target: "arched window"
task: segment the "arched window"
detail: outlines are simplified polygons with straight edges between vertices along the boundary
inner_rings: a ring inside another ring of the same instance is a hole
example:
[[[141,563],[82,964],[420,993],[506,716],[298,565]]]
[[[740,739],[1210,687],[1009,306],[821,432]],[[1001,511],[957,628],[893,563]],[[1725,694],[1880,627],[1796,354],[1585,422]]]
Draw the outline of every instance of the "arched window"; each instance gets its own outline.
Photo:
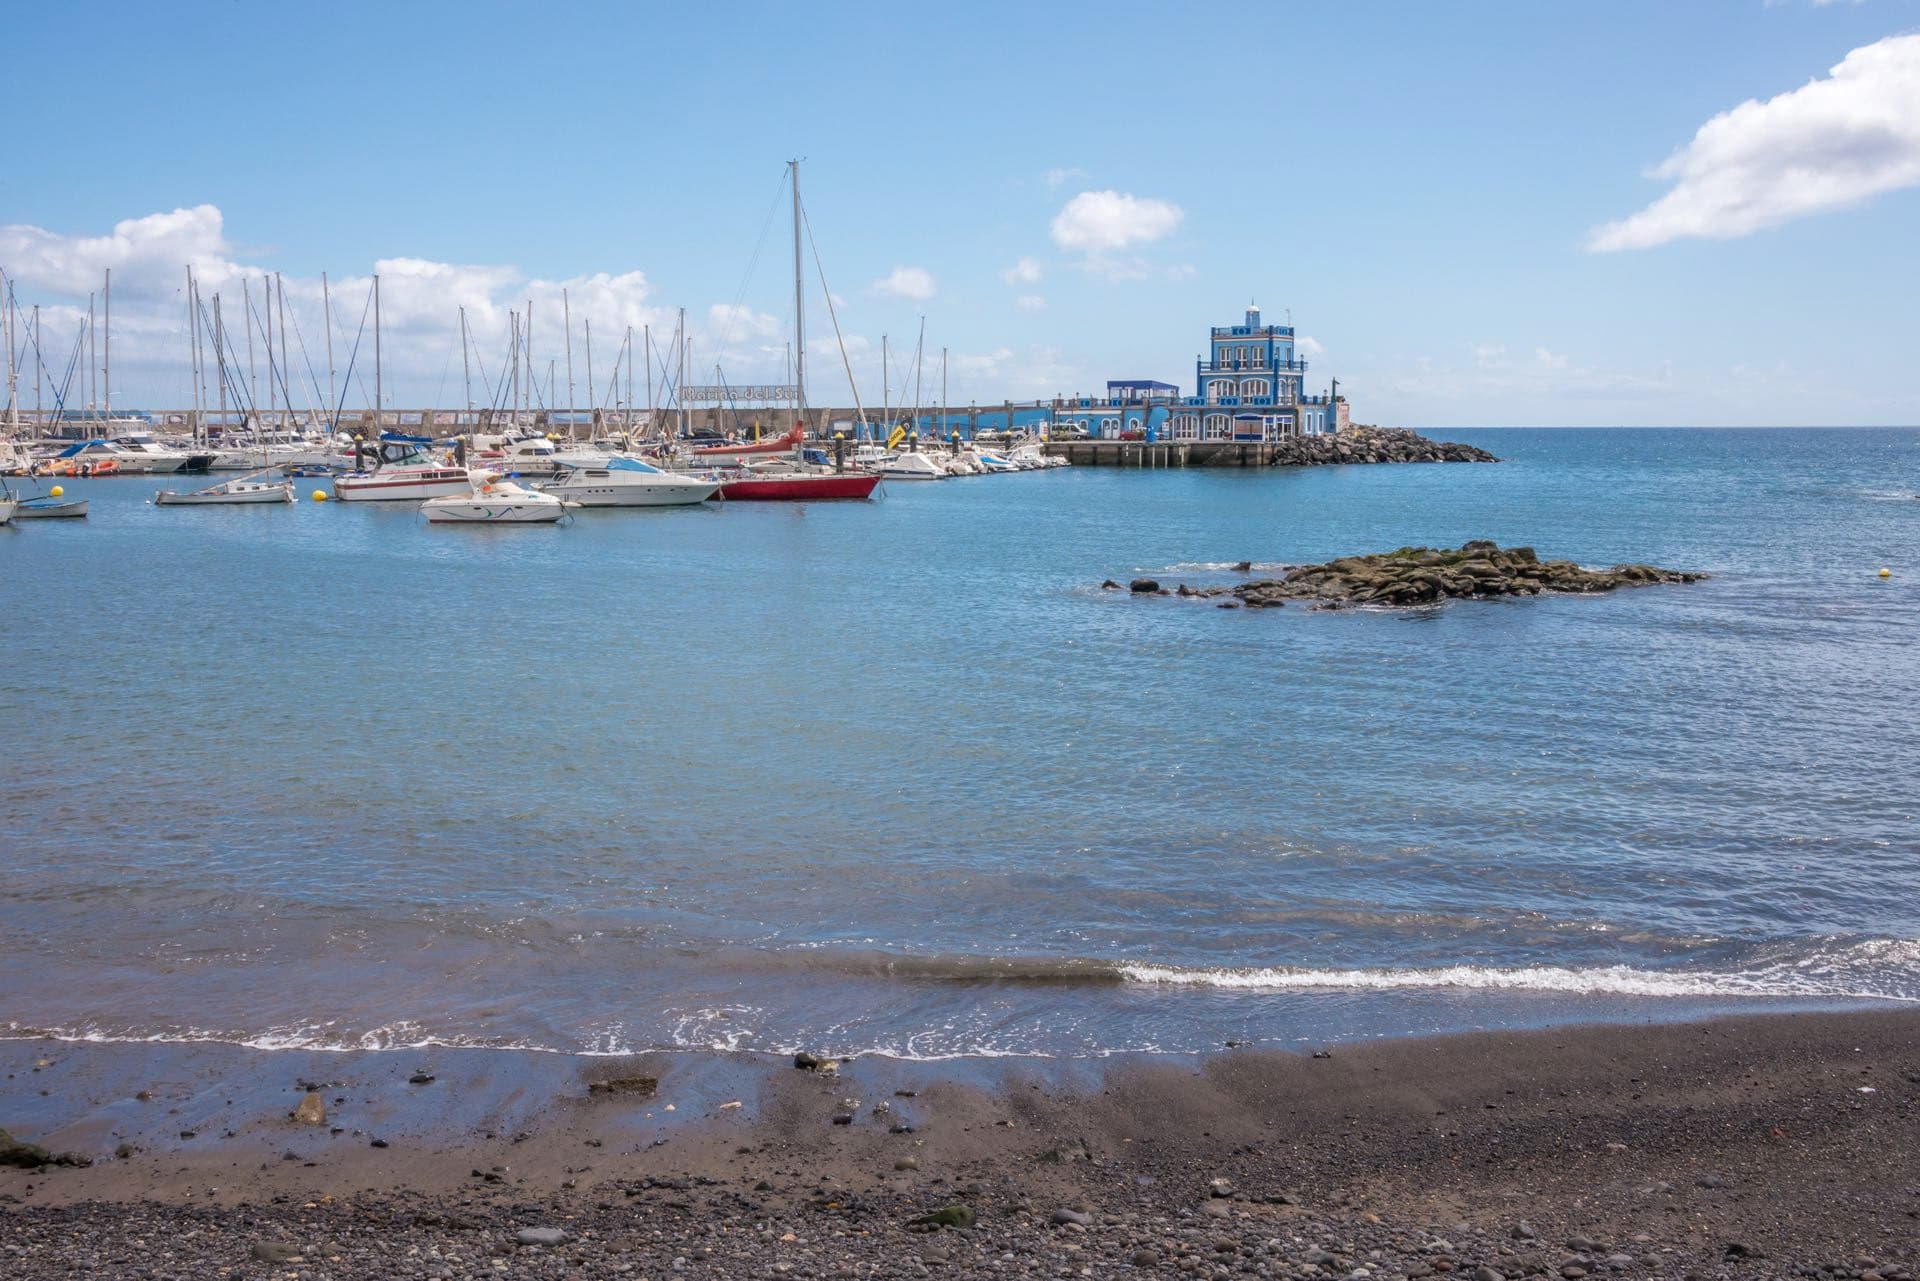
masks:
[[[1240,384],[1240,395],[1244,397],[1265,396],[1269,394],[1269,385],[1266,379],[1245,379]]]
[[[1205,418],[1205,439],[1210,440],[1227,440],[1230,434],[1229,416],[1225,414],[1208,414]]]

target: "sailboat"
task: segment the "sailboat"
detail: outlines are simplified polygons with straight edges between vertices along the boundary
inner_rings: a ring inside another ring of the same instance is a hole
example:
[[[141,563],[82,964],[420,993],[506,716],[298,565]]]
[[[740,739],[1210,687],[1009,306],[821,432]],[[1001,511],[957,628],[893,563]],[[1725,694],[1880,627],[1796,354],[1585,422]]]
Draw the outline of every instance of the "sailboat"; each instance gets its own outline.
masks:
[[[751,456],[739,472],[725,475],[719,491],[721,499],[732,501],[778,501],[870,498],[881,478],[861,471],[841,471],[804,462],[800,456],[805,433],[805,383],[804,300],[802,266],[802,218],[797,160],[790,161],[795,281],[794,299],[796,327],[794,349],[795,397],[802,418],[788,434],[771,443],[773,448]],[[723,452],[742,453],[738,448]]]
[[[262,443],[261,470],[252,475],[226,481],[196,491],[182,492],[166,489],[157,492],[152,502],[156,505],[198,506],[203,505],[252,505],[272,503],[290,504],[294,501],[292,480],[273,481],[262,479],[267,474],[268,462],[266,446]],[[196,389],[199,383],[197,330],[189,335],[196,364],[194,376]],[[190,307],[197,307],[197,288],[189,275]],[[216,352],[221,364],[221,377],[225,377],[225,352]]]
[[[430,438],[382,431],[379,436],[372,469],[351,471],[333,480],[334,497],[341,501],[415,501],[468,494],[475,485],[467,467],[438,462],[427,452],[433,443]],[[385,421],[381,355],[380,278],[376,273],[371,284],[375,346],[375,423]],[[356,448],[356,469],[360,462]]]

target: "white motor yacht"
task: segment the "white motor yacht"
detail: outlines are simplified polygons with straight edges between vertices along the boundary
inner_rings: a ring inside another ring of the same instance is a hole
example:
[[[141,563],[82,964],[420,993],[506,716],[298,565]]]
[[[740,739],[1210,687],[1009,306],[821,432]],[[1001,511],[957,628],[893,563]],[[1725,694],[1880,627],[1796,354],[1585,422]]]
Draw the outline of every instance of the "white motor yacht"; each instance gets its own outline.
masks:
[[[386,435],[379,441],[373,469],[350,472],[333,480],[334,497],[342,501],[418,501],[440,497],[466,495],[472,488],[475,474],[465,467],[438,461],[424,448],[432,442],[419,438]]]
[[[552,523],[561,519],[571,505],[557,497],[481,472],[476,475],[467,493],[433,498],[421,503],[421,509],[431,523],[504,524],[531,523]]]
[[[892,455],[868,468],[886,480],[937,480],[946,478],[949,473],[945,465],[929,456],[915,450]]]
[[[691,474],[667,472],[637,459],[611,455],[589,465],[564,465],[554,479],[537,484],[540,490],[570,502],[589,507],[639,507],[689,505],[705,502],[719,491],[721,482],[715,478]]]
[[[166,448],[146,430],[130,430],[114,437],[110,443],[118,452],[118,470],[123,473],[133,472],[159,474],[190,470],[205,470],[212,460],[211,453],[195,456],[183,451]]]

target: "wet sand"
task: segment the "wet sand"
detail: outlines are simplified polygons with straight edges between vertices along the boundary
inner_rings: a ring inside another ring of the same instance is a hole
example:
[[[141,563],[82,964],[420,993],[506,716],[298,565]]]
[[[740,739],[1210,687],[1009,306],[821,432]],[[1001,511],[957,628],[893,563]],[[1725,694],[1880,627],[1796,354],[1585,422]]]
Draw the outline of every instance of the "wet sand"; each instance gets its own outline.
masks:
[[[1329,1057],[1233,1049],[1195,1060],[850,1062],[829,1075],[747,1055],[684,1054],[615,1059],[465,1050],[329,1054],[196,1046],[0,1042],[0,1125],[17,1137],[94,1160],[90,1167],[0,1171],[0,1275],[203,1277],[221,1270],[320,1277],[936,1275],[1462,1276],[1674,1276],[1905,1275],[1920,1258],[1920,1010],[1869,1013],[1773,1015],[1696,1023],[1475,1034],[1332,1047]],[[594,1093],[595,1080],[655,1077],[653,1093]],[[927,1230],[909,1221],[948,1206],[973,1226]],[[292,1119],[309,1086],[319,1086],[325,1125]],[[523,1230],[564,1233],[559,1244],[522,1243]]]

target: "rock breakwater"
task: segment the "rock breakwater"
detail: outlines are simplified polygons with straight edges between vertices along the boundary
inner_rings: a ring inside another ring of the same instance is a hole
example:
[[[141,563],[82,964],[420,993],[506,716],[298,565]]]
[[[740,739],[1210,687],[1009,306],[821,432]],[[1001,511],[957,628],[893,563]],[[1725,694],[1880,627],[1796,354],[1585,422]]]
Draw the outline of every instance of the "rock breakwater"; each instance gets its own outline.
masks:
[[[1570,560],[1541,560],[1532,547],[1501,548],[1490,540],[1473,540],[1456,549],[1414,547],[1290,568],[1283,576],[1224,586],[1163,588],[1156,580],[1140,579],[1131,583],[1131,594],[1221,598],[1253,608],[1282,607],[1290,600],[1306,601],[1321,609],[1366,605],[1409,607],[1430,605],[1454,599],[1536,595],[1545,592],[1588,594],[1657,583],[1693,583],[1708,575],[1635,563],[1590,570]]]
[[[1337,434],[1289,438],[1275,445],[1272,460],[1273,466],[1293,466],[1343,464],[1461,462],[1496,462],[1500,459],[1485,450],[1459,443],[1435,441],[1408,430],[1355,425]]]

